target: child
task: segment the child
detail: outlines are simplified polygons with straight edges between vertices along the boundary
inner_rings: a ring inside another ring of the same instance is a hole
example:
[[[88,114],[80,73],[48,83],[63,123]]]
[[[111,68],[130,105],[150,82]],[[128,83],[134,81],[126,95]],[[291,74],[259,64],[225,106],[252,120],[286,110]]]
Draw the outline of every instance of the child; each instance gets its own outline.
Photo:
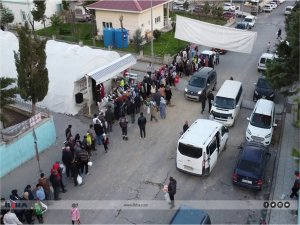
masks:
[[[105,133],[103,133],[103,143],[105,151],[105,153],[107,153],[109,141],[109,139]]]
[[[73,202],[71,212],[71,216],[72,224],[80,224],[80,213],[78,208],[78,204],[74,203]]]
[[[36,198],[36,202],[34,204],[34,213],[38,220],[40,224],[43,224],[43,209],[41,204],[39,198]]]

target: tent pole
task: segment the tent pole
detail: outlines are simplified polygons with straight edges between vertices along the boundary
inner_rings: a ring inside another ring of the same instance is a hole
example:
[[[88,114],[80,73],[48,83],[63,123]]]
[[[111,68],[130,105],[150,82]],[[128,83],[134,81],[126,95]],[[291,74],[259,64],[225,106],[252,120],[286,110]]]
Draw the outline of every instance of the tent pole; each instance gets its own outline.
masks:
[[[90,76],[86,75],[86,81],[88,96],[88,103],[87,101],[88,107],[88,111],[90,117],[91,115],[91,110],[90,97],[89,82],[89,77]]]

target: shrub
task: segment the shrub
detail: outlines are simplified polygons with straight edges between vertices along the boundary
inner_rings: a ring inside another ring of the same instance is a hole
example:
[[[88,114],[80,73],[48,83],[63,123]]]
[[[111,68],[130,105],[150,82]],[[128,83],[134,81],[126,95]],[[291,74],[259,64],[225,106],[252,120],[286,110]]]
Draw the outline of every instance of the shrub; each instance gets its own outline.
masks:
[[[141,29],[136,29],[138,30],[135,30],[132,41],[134,46],[136,50],[136,52],[138,52],[142,49],[142,45],[141,45],[143,41],[143,39],[141,35]]]
[[[153,35],[155,39],[158,39],[160,37],[161,33],[161,31],[160,31],[156,29],[156,30],[153,31]]]

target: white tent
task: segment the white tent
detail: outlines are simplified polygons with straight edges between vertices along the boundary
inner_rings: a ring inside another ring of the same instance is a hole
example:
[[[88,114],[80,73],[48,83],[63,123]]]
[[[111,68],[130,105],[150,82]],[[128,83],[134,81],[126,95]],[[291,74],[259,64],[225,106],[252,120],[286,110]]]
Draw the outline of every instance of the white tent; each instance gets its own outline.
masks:
[[[52,111],[74,115],[80,110],[80,106],[76,105],[74,95],[79,91],[86,88],[85,76],[91,72],[106,65],[110,65],[114,61],[118,60],[120,57],[118,53],[113,51],[107,51],[85,47],[81,47],[76,45],[53,41],[52,40],[47,42],[46,49],[47,58],[46,65],[48,69],[49,83],[49,87],[47,96],[44,99],[39,105],[45,106]],[[18,40],[15,35],[9,32],[0,31],[0,77],[8,77],[17,78],[17,74],[13,52],[14,51],[18,51]],[[80,83],[81,87],[75,87],[75,83]],[[117,74],[111,73],[111,77],[105,76],[108,79]],[[75,82],[81,80],[82,80],[83,77],[85,82]]]
[[[185,17],[180,16],[176,15],[176,25],[175,38],[179,39],[193,43],[210,47],[219,48],[237,52],[246,53],[251,53],[254,43],[257,37],[257,32],[246,31],[228,27],[221,26],[203,22]]]

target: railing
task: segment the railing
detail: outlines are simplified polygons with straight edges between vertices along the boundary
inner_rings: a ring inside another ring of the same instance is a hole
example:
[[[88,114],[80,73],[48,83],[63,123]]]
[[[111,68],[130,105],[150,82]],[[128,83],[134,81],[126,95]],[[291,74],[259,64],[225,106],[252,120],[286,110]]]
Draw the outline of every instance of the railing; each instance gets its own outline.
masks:
[[[9,127],[1,130],[1,139],[6,142],[16,137],[20,134],[28,130],[39,122],[44,118],[48,118],[50,116],[49,112],[46,108],[38,106],[37,105],[36,110],[37,114],[22,122]],[[15,99],[15,103],[10,106],[30,113],[32,107],[31,103],[26,102],[23,100],[19,99]]]

